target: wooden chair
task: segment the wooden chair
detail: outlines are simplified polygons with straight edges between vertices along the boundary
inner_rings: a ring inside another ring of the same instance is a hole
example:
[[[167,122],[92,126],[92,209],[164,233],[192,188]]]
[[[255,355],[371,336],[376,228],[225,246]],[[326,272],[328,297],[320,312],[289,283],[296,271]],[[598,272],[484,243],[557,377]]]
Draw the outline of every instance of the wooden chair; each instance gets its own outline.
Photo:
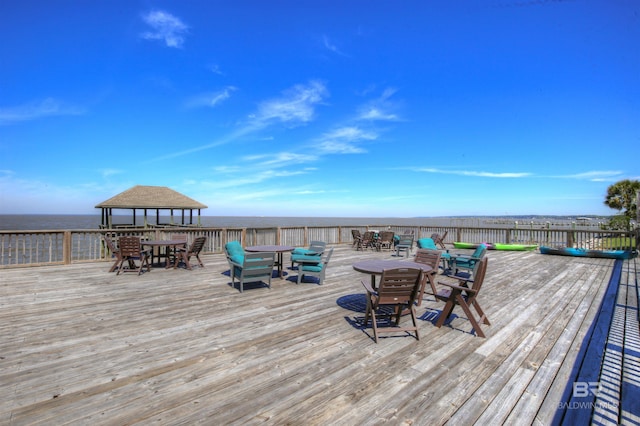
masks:
[[[228,257],[229,262],[231,266],[231,272],[232,284],[235,289],[236,279],[239,284],[239,290],[243,293],[244,284],[250,282],[261,282],[266,283],[268,288],[271,288],[271,282],[275,260],[275,253],[271,252],[258,252],[254,253],[245,253],[241,264],[236,261]]]
[[[192,270],[190,262],[190,257],[195,256],[197,260],[200,267],[205,267],[199,256],[199,254],[202,250],[206,242],[206,236],[202,236],[196,238],[193,242],[190,247],[178,247],[176,250],[176,259],[174,265],[174,270],[182,260],[188,270]]]
[[[395,233],[392,231],[383,231],[379,233],[379,238],[377,242],[377,249],[380,250],[387,248],[389,251],[393,249]]]
[[[374,248],[375,250],[375,233],[372,231],[366,231],[362,236],[362,237],[359,242],[357,248],[357,250],[361,250],[360,249],[364,250],[368,248]]]
[[[437,294],[437,290],[435,281],[442,253],[438,250],[428,249],[418,249],[414,258],[414,262],[424,264],[431,266],[432,270],[430,273],[423,273],[423,277],[419,294],[416,301],[417,306],[421,306],[427,282],[428,282],[431,288],[431,294],[433,295]]]
[[[328,252],[324,253],[320,259],[316,259],[312,256],[306,258],[300,257],[294,261],[298,264],[297,268],[298,272],[297,280],[297,284],[301,284],[303,276],[314,276],[318,278],[318,284],[322,285],[325,277],[325,273],[330,259],[333,253],[333,247]]]
[[[476,268],[477,263],[485,256],[487,250],[487,246],[483,244],[480,244],[471,255],[450,253],[449,268],[447,275],[451,275],[460,276],[462,270],[466,270],[469,278],[473,278],[473,272]]]
[[[488,263],[488,258],[484,257],[479,262],[474,274],[473,280],[469,279],[460,279],[457,283],[441,282],[437,283],[448,288],[441,290],[435,295],[437,299],[446,302],[436,324],[439,329],[450,316],[455,306],[459,305],[467,316],[473,327],[477,335],[484,338],[485,335],[480,326],[480,323],[490,325],[488,318],[480,306],[477,298],[484,280]],[[473,306],[479,317],[474,316],[471,307]]]
[[[181,247],[175,247],[168,246],[170,247],[166,247],[166,265],[167,269],[171,264],[175,267],[180,260],[181,253],[178,251],[185,248]],[[173,234],[168,237],[172,240],[179,241],[183,241],[187,243],[188,238],[187,234]],[[153,262],[154,253],[152,251],[152,264]]]
[[[413,234],[404,234],[400,236],[399,242],[395,245],[396,256],[400,256],[400,253],[403,252],[405,253],[405,257],[408,257],[412,249],[414,238]]]
[[[150,271],[150,264],[149,262],[150,250],[142,250],[141,240],[140,237],[132,236],[123,236],[118,239],[119,250],[121,258],[117,275],[121,272],[137,272],[139,276],[145,263],[147,267],[147,271]],[[129,262],[129,268],[123,268],[125,262]],[[136,259],[139,261],[139,265],[136,269],[135,264]]]
[[[434,241],[442,250],[446,250],[446,245],[445,247],[444,241],[448,233],[448,229],[441,237],[438,233],[434,233],[430,236]]]
[[[354,247],[358,248],[361,240],[362,239],[362,235],[360,231],[356,229],[352,229],[351,233],[352,233],[353,242],[352,243],[352,247]]]
[[[114,263],[108,272],[115,272],[122,260],[122,257],[120,251],[116,246],[114,242],[106,235],[103,236],[104,240],[107,247],[108,251],[115,259]]]
[[[433,238],[422,238],[417,241],[417,247],[420,249],[439,250]],[[444,271],[450,269],[449,263],[450,259],[450,254],[446,251],[440,251],[441,255],[441,264],[439,267]]]
[[[416,268],[395,268],[384,270],[377,289],[373,288],[371,282],[362,280],[362,284],[367,292],[367,306],[364,321],[365,328],[371,318],[375,341],[377,344],[379,333],[397,332],[414,333],[419,341],[419,336],[414,304],[419,292],[421,284],[421,270]],[[400,327],[400,320],[404,311],[410,314],[413,326]],[[384,327],[379,327],[378,321],[386,318]],[[395,321],[391,319],[395,316]]]

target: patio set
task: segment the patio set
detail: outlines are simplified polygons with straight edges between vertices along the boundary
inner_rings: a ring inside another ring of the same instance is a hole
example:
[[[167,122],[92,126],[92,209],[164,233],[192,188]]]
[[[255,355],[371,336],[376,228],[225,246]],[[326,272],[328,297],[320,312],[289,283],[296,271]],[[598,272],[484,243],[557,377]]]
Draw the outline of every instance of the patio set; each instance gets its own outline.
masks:
[[[405,332],[414,335],[419,340],[415,308],[421,305],[425,291],[446,304],[435,326],[441,327],[450,316],[455,306],[459,305],[464,311],[478,336],[485,337],[480,324],[491,325],[476,299],[483,282],[488,261],[482,249],[470,255],[449,253],[438,249],[436,240],[444,246],[441,238],[418,239],[418,248],[413,260],[403,259],[382,260],[378,259],[363,259],[352,264],[354,270],[370,275],[370,279],[361,281],[366,293],[367,306],[364,321],[366,327],[370,321],[376,343],[380,332]],[[225,244],[225,252],[228,263],[232,286],[243,293],[246,283],[260,282],[270,289],[275,267],[276,276],[284,280],[283,263],[283,253],[291,252],[291,269],[298,272],[296,281],[299,285],[306,276],[313,276],[321,286],[334,248],[327,250],[324,242],[312,241],[307,249],[283,245],[274,245],[242,247],[238,240]],[[400,237],[396,245],[406,246],[406,258],[413,249],[413,234],[407,234]],[[412,325],[400,326],[401,317],[410,315]],[[441,268],[446,281],[436,281],[436,276]],[[446,254],[446,262],[442,260]],[[471,311],[472,306],[476,314]]]
[[[190,259],[194,256],[200,266],[204,267],[199,255],[203,248],[207,237],[196,237],[189,246],[186,234],[173,235],[169,240],[152,240],[144,239],[138,236],[121,236],[114,240],[105,235],[104,241],[110,253],[115,260],[109,272],[117,271],[118,276],[121,272],[135,272],[140,276],[145,266],[147,271],[151,271],[151,266],[160,263],[160,259],[164,258],[165,268],[176,268],[182,263],[188,271],[192,269]],[[158,262],[153,262],[157,256]]]

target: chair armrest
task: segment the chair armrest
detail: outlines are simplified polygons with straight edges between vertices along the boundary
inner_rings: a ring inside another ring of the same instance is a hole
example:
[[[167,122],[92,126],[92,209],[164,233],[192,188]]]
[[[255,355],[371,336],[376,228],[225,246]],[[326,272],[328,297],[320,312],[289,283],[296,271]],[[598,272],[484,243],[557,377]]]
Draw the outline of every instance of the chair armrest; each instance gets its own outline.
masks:
[[[243,267],[243,265],[236,262],[235,262],[229,258],[227,258],[228,261],[230,265],[235,266],[236,266],[242,269]]]
[[[443,285],[455,290],[462,291],[469,293],[476,293],[476,291],[471,288],[464,285],[442,282],[439,281],[438,284]],[[458,283],[462,282],[466,283],[473,282],[473,280],[466,280],[462,281],[462,280]]]
[[[370,281],[368,281],[362,280],[361,282],[367,292],[373,294],[377,295],[377,291],[372,288]]]
[[[322,259],[320,255],[294,255],[296,256],[292,256],[292,263],[302,263],[317,264],[321,263]]]

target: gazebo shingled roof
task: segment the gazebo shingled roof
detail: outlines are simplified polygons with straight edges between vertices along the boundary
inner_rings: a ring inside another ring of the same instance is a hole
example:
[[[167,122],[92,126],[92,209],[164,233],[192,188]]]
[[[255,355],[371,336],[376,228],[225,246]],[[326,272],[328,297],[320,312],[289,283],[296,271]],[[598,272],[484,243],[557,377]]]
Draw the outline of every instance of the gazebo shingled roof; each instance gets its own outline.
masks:
[[[173,222],[173,210],[182,210],[182,224],[185,225],[185,211],[190,210],[190,222],[192,225],[193,213],[194,208],[198,210],[198,223],[200,223],[200,210],[207,207],[207,206],[182,194],[167,187],[137,185],[95,206],[102,209],[102,223],[103,227],[111,228],[112,220],[112,209],[133,209],[133,225],[135,225],[135,215],[137,209],[143,209],[146,223],[147,209],[156,209],[156,224],[159,224],[159,214],[160,210],[170,210]]]

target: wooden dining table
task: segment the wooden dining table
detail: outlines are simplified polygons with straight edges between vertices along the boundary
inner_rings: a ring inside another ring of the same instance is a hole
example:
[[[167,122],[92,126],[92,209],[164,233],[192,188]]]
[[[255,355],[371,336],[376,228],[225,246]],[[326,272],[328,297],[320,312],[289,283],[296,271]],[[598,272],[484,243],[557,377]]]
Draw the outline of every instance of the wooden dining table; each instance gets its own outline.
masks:
[[[280,245],[258,245],[256,246],[250,246],[245,248],[245,251],[250,252],[273,252],[277,254],[276,264],[279,276],[282,280],[284,276],[283,267],[283,252],[290,252],[294,250],[294,246]]]
[[[164,253],[159,251],[157,257],[159,259],[163,257],[165,258],[165,268],[168,268],[175,265],[170,265],[170,261],[169,257],[170,253],[170,248],[173,248],[174,252],[175,252],[177,248],[186,248],[187,240],[179,239],[172,239],[168,240],[145,240],[141,241],[141,245],[152,247],[164,247]],[[153,261],[155,254],[152,250],[151,263],[153,265]],[[176,264],[179,260],[177,255],[175,260]]]

